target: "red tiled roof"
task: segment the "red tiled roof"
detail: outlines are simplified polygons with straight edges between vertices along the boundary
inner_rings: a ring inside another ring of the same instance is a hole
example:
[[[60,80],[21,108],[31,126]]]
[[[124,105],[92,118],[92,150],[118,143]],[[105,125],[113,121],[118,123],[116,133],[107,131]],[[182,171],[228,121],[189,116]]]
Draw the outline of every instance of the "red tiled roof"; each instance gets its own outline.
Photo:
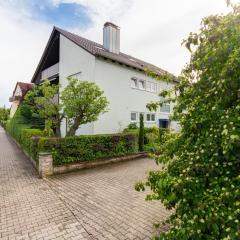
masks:
[[[16,86],[19,85],[19,86],[22,91],[22,95],[24,96],[28,91],[32,89],[33,85],[32,83],[17,82]]]
[[[27,92],[32,89],[33,85],[32,83],[17,82],[14,89],[12,97],[13,96],[14,96],[17,86],[19,86],[22,92],[21,100],[22,99],[23,99]]]

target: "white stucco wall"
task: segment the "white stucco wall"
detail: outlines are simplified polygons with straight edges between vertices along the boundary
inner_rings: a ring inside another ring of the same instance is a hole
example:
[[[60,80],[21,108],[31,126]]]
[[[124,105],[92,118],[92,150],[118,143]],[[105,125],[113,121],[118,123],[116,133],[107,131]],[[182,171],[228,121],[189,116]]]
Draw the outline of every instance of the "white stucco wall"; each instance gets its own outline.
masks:
[[[12,118],[16,112],[18,108],[19,104],[19,101],[16,101],[12,102],[12,104],[10,110],[10,118]]]
[[[85,134],[119,133],[131,123],[130,116],[131,112],[146,113],[150,113],[146,106],[146,104],[152,101],[158,101],[159,99],[158,93],[164,89],[168,89],[173,87],[172,83],[167,84],[167,83],[154,80],[144,74],[144,73],[125,66],[98,58],[97,58],[72,42],[62,35],[60,37],[60,48],[59,71],[59,83],[63,89],[67,84],[66,77],[81,72],[78,76],[80,80],[94,81],[103,90],[105,95],[110,103],[108,112],[100,116],[96,122],[84,125],[77,131],[77,135]],[[135,89],[131,88],[131,78],[134,77],[157,83],[157,93],[148,92],[143,90]],[[156,114],[156,120],[153,124],[145,121],[145,127],[158,126],[158,119],[168,119],[170,114],[162,113],[158,110]],[[64,137],[66,133],[66,120],[63,120],[61,127],[61,133]],[[174,123],[170,126],[174,128]]]
[[[15,100],[17,101],[13,101],[11,105],[10,112],[10,118],[12,118],[16,112],[20,103],[19,100]],[[13,95],[13,97],[16,96],[22,96],[22,91],[19,85],[17,85],[15,91]]]
[[[60,46],[59,69],[59,82],[62,88],[66,87],[67,83],[66,78],[71,75],[81,72],[82,73],[78,75],[81,77],[81,80],[85,80],[94,81],[95,58],[94,56],[75,44],[64,36],[60,35]],[[77,134],[94,134],[93,127],[93,123],[82,126],[77,132]],[[61,133],[64,137],[66,133],[66,120],[64,120],[61,125]]]
[[[142,72],[118,64],[103,60],[99,58],[96,58],[95,81],[98,86],[104,90],[104,93],[110,103],[109,107],[109,111],[100,117],[98,121],[94,123],[94,133],[115,133],[120,132],[129,125],[131,121],[130,116],[131,112],[134,111],[140,113],[150,113],[148,109],[146,108],[146,104],[152,101],[158,101],[159,99],[158,93],[164,89],[168,89],[173,87],[172,83],[167,84],[167,82],[157,81],[147,76]],[[136,77],[145,80],[157,83],[157,93],[148,92],[143,90],[135,89],[131,87],[131,77]],[[156,120],[153,124],[145,121],[145,127],[158,126],[158,119],[169,119],[169,114],[165,113],[160,113],[159,110],[156,113]],[[172,111],[172,105],[171,108]]]

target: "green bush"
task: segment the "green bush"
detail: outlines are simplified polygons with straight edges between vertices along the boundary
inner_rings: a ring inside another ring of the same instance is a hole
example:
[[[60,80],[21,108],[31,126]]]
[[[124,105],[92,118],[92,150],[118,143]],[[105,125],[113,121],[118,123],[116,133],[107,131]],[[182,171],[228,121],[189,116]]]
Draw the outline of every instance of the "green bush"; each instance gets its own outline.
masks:
[[[128,129],[138,129],[137,123],[130,123],[127,128]]]
[[[5,129],[7,121],[9,117],[10,110],[5,108],[6,107],[0,107],[0,125],[2,125]]]
[[[43,135],[43,132],[39,129],[22,129],[21,132],[21,144],[24,150],[35,160],[37,159],[37,153],[35,149],[34,142],[32,138],[34,137],[38,137]]]
[[[21,105],[16,112],[13,118],[9,119],[6,124],[6,130],[23,148],[33,159],[37,158],[36,150],[32,146],[33,143],[32,138],[34,136],[42,136],[42,131],[39,129],[35,129],[31,128],[33,127],[26,118],[22,116],[21,111]]]
[[[160,136],[159,138],[160,129],[157,127],[151,127],[149,128],[144,128],[144,142],[145,144],[152,143],[159,143],[159,140]]]
[[[164,169],[150,172],[145,186],[150,188],[153,192],[146,199],[159,200],[169,209],[173,210],[168,220],[169,230],[154,239],[165,240],[240,240],[240,130],[240,73],[239,69],[240,63],[240,4],[234,10],[226,15],[211,16],[203,19],[201,29],[196,33],[191,33],[185,44],[192,52],[190,63],[185,66],[179,79],[180,83],[175,87],[174,92],[178,93],[175,99],[169,94],[175,103],[173,119],[178,119],[182,130],[175,138],[166,140],[161,152],[156,157],[157,163],[164,164]],[[144,185],[138,184],[139,189],[143,189]],[[159,221],[163,216],[159,215]]]
[[[128,154],[137,153],[137,136],[134,134],[115,134],[113,135],[90,135],[78,136],[62,138],[40,138],[38,144],[38,152],[51,152],[53,156],[53,160],[55,165],[67,164],[67,163],[87,161],[93,161],[98,159],[102,159],[123,156]]]
[[[161,137],[165,132],[169,132],[169,130],[167,129],[160,129],[157,127],[144,127],[144,151],[151,152],[156,148],[157,144],[161,143],[162,142]],[[132,133],[137,135],[138,137],[139,135],[139,128],[135,129],[131,127],[127,126],[129,127],[123,130],[124,133]]]
[[[31,125],[27,123],[25,119],[21,114],[21,110],[19,107],[14,116],[14,117],[8,120],[6,126],[6,130],[17,142],[21,144],[21,133],[22,129],[31,128]]]
[[[138,135],[139,133],[139,128],[135,129],[130,128],[132,129],[127,128],[123,130],[123,133],[130,133]]]

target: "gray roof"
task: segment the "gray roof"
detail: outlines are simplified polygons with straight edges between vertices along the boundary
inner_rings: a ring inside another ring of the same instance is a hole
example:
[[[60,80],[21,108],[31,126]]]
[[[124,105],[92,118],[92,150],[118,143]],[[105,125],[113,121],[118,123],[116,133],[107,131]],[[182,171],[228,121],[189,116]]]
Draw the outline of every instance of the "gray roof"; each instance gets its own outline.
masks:
[[[104,48],[103,45],[97,43],[64,30],[56,27],[54,27],[54,29],[61,33],[64,36],[93,55],[98,56],[112,60],[135,68],[143,71],[147,68],[153,71],[157,74],[161,75],[162,74],[169,74],[168,72],[158,67],[126,54],[120,52],[119,54],[113,53]]]
[[[54,27],[45,49],[43,53],[39,63],[32,78],[31,82],[35,82],[35,80],[37,76],[41,70],[41,67],[45,60],[44,59],[48,57],[48,52],[50,48],[51,44],[54,40],[56,36],[56,34],[61,34],[77,45],[84,49],[90,53],[97,57],[100,57],[114,61],[124,65],[132,67],[139,70],[144,71],[148,69],[152,71],[156,74],[159,75],[163,75],[168,74],[172,76],[173,80],[173,81],[177,82],[177,78],[172,74],[152,64],[148,63],[136,58],[121,52],[119,54],[113,53],[104,48],[103,45],[97,43],[84,38],[57,27]]]

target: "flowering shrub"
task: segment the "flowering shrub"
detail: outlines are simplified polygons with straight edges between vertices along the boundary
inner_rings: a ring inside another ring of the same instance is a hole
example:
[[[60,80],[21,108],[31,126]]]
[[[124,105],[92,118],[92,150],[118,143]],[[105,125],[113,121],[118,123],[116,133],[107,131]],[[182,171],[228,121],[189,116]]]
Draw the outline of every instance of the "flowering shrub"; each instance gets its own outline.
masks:
[[[147,196],[147,200],[159,200],[169,209],[175,210],[168,221],[171,227],[168,231],[155,238],[161,240],[201,240],[205,239],[212,240],[235,240],[240,239],[240,131],[240,27],[240,8],[235,6],[232,12],[225,16],[213,16],[203,19],[202,26],[199,33],[190,35],[188,39],[184,42],[186,46],[192,53],[191,60],[180,76],[180,83],[175,89],[178,94],[174,117],[179,120],[182,128],[181,132],[174,137],[167,139],[155,156],[157,163],[164,163],[163,171],[150,172],[146,184],[136,184],[136,189],[144,189],[146,185],[151,188],[153,193]]]

